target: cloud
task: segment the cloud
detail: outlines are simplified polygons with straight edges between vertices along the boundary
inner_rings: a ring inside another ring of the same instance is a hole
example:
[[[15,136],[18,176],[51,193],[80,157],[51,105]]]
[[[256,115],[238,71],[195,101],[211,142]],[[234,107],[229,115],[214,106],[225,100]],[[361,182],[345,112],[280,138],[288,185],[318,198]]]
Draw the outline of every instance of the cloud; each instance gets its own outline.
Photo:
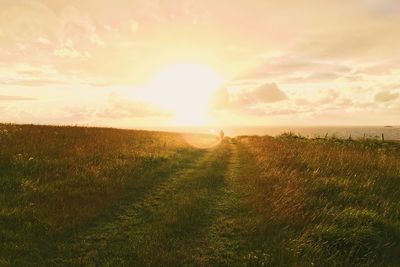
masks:
[[[54,85],[62,85],[67,84],[63,81],[54,80],[46,79],[12,79],[8,80],[0,80],[0,84],[3,85],[22,86],[36,87]]]
[[[172,115],[171,113],[154,106],[147,103],[129,100],[121,98],[118,94],[112,92],[109,96],[108,105],[105,110],[97,114],[98,117],[114,119],[131,118],[157,117],[168,117]]]
[[[80,58],[84,59],[89,57],[89,53],[85,52],[84,53],[82,52],[77,51],[75,48],[65,47],[61,47],[55,50],[54,51],[54,55],[63,58],[71,58],[75,59]]]
[[[333,81],[343,76],[333,72],[312,72],[312,73],[305,77],[290,77],[283,80],[284,82],[291,83],[311,83],[316,82],[316,83],[320,82],[324,82]]]
[[[335,90],[331,89],[332,90],[329,90],[322,95],[322,97],[317,100],[319,104],[327,104],[334,103],[339,98],[340,94]]]
[[[19,96],[0,95],[0,101],[21,101],[34,100],[38,100],[35,98]]]
[[[378,93],[374,96],[374,100],[377,102],[388,102],[398,99],[400,95],[399,93],[395,93],[383,91]]]
[[[391,83],[387,84],[380,87],[386,89],[391,89],[400,90],[400,83]]]
[[[348,89],[321,89],[314,91],[311,95],[294,97],[292,99],[292,104],[297,107],[305,108],[308,107],[320,110],[333,109],[345,109],[349,107],[360,107],[361,105],[365,105],[365,103],[356,98],[352,98],[349,94],[352,90]]]
[[[238,95],[238,102],[246,104],[250,104],[269,103],[282,101],[287,99],[287,95],[280,89],[276,83],[266,83],[250,91],[242,93]]]
[[[314,72],[306,78],[309,80],[314,81],[335,80],[336,79],[340,77],[342,77],[336,73],[332,72]]]
[[[261,115],[265,113],[256,106],[261,105],[276,103],[283,101],[288,99],[287,95],[280,89],[276,83],[267,83],[252,89],[248,90],[241,90],[235,93],[231,93],[225,88],[216,91],[214,95],[212,106],[213,110],[223,110],[238,113],[255,115],[256,114]]]
[[[38,76],[43,74],[43,71],[34,69],[30,70],[25,70],[15,71],[19,74],[26,76]]]
[[[62,109],[63,111],[63,120],[67,121],[68,122],[76,122],[74,123],[81,122],[89,121],[94,118],[95,118],[95,111],[93,108],[77,106],[67,106]]]
[[[390,62],[382,63],[375,63],[368,66],[359,68],[356,72],[356,74],[373,75],[389,75],[393,74],[393,70],[400,69],[400,61],[398,60],[391,60]]]
[[[366,94],[363,99],[356,96],[361,93],[365,94],[369,90],[365,88],[358,90],[338,88],[336,89],[320,89],[312,90],[308,93],[296,94],[293,95],[285,101],[253,104],[246,103],[240,105],[228,91],[219,95],[225,100],[230,99],[229,106],[222,110],[231,114],[235,114],[243,116],[250,116],[247,118],[268,118],[268,120],[278,124],[287,120],[288,122],[313,124],[313,118],[317,118],[318,122],[328,124],[333,123],[330,114],[334,115],[335,119],[334,123],[346,122],[346,118],[350,114],[353,120],[362,113],[370,113],[375,110],[382,112],[387,108],[374,103]],[[390,106],[387,110],[395,111],[396,106]],[[305,121],[294,121],[294,118],[303,118]],[[327,118],[324,120],[324,115]],[[397,96],[392,95],[393,98]]]
[[[376,14],[381,15],[390,15],[399,14],[400,12],[400,4],[398,1],[394,0],[381,0],[377,1],[373,0],[361,0],[370,11]]]
[[[352,68],[344,64],[317,61],[298,58],[286,54],[279,57],[266,58],[264,63],[254,68],[249,70],[237,78],[238,80],[249,79],[258,79],[281,76],[292,77],[298,73],[307,73],[307,78],[303,80],[332,79],[348,74],[352,71]]]
[[[263,112],[264,115],[273,116],[280,116],[298,114],[308,112],[311,110],[303,110],[294,108],[288,109],[284,108],[282,109],[264,109]]]

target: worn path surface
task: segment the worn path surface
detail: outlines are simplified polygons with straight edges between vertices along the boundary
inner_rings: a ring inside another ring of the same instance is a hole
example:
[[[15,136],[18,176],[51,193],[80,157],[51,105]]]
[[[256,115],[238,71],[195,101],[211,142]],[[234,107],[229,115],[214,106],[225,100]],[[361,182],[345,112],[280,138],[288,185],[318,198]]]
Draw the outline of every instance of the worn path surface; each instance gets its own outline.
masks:
[[[52,263],[64,265],[141,265],[162,266],[196,265],[200,266],[209,265],[230,265],[238,255],[241,239],[241,227],[239,218],[244,216],[240,203],[240,197],[237,191],[237,172],[240,164],[236,145],[227,140],[217,147],[210,149],[202,156],[178,172],[172,175],[156,186],[141,198],[135,201],[121,205],[113,215],[104,218],[73,236],[71,241],[63,243],[58,246],[58,255],[52,259]]]

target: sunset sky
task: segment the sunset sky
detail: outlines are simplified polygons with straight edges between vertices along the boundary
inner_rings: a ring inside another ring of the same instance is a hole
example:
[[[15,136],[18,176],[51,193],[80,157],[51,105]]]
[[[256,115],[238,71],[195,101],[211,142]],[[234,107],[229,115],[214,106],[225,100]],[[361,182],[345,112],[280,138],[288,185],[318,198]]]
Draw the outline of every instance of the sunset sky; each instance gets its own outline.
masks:
[[[0,122],[93,125],[121,127],[140,127],[186,125],[400,125],[400,2],[396,0],[257,0],[80,0],[0,0]]]

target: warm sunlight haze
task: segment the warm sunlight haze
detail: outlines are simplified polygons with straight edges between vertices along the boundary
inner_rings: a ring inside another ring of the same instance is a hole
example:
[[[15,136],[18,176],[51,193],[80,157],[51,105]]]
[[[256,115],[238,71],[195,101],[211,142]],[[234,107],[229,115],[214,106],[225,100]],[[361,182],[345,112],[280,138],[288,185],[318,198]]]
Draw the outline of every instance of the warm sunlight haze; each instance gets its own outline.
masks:
[[[147,128],[196,125],[245,126],[333,126],[398,125],[400,115],[400,57],[398,50],[400,43],[400,4],[393,0],[308,0],[292,1],[288,0],[214,1],[171,0],[165,1],[139,0],[110,2],[105,0],[29,0],[0,0],[0,118],[2,122],[123,127],[128,128]]]
[[[158,72],[152,79],[143,91],[142,95],[143,99],[158,106],[159,107],[171,111],[174,117],[172,122],[176,125],[205,125],[210,122],[209,114],[209,110],[213,94],[217,90],[222,86],[224,81],[221,75],[210,67],[203,65],[192,63],[180,63],[167,66]]]

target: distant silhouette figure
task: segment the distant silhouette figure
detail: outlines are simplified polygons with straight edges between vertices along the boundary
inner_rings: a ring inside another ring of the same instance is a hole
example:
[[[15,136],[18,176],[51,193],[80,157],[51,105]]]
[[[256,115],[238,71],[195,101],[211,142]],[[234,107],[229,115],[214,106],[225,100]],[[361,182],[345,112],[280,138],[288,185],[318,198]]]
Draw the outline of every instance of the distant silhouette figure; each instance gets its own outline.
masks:
[[[224,132],[221,128],[220,135],[220,139],[223,140],[224,136]]]

